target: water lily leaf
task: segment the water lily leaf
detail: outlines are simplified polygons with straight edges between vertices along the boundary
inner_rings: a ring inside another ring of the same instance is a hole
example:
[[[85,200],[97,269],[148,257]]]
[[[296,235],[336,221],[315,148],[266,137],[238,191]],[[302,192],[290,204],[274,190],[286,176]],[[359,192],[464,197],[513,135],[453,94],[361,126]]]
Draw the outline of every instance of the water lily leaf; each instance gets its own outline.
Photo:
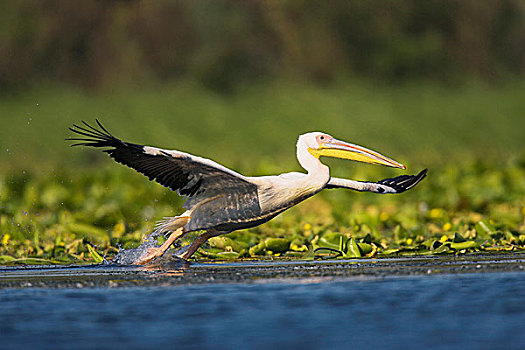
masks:
[[[289,239],[281,238],[267,238],[264,242],[267,250],[270,250],[275,253],[281,253],[285,252],[289,249],[290,245],[290,241]]]
[[[433,239],[428,239],[422,242],[421,245],[425,246],[428,249],[432,249],[432,245],[434,244],[435,240],[435,239],[431,238]]]
[[[489,238],[490,234],[495,231],[494,227],[486,220],[481,220],[476,223],[475,227],[478,237],[483,238]]]
[[[491,233],[490,236],[492,238],[497,241],[500,240],[505,237],[504,233],[496,231],[496,232]]]
[[[467,242],[466,241],[466,239],[462,236],[456,232],[455,231],[454,237],[452,241],[452,242],[457,243]]]
[[[329,232],[324,234],[324,235],[320,237],[317,243],[319,247],[327,247],[335,249],[341,249],[342,242],[347,239],[346,238],[343,234],[335,232]]]
[[[200,257],[202,256],[208,258],[212,259],[216,259],[217,257],[217,253],[219,252],[212,252],[201,248],[196,251],[195,256]]]
[[[255,246],[254,246],[249,249],[249,253],[251,256],[258,255],[263,255],[265,252],[270,251],[274,253],[284,253],[289,249],[290,245],[290,240],[283,238],[267,238]]]
[[[243,249],[248,248],[247,244],[235,241],[232,239],[228,237],[224,236],[217,236],[209,239],[208,241],[212,247],[215,247],[220,248],[224,250],[228,247],[229,247],[234,251],[238,253],[239,252]]]
[[[347,240],[346,245],[346,249],[344,252],[344,256],[346,257],[353,258],[357,258],[362,257],[362,255],[358,245],[355,239],[351,238]]]
[[[384,255],[391,255],[399,252],[400,250],[400,248],[391,248],[389,249],[388,249],[381,251],[381,254]]]
[[[319,247],[314,250],[314,253],[316,258],[318,257],[323,259],[332,258],[336,258],[342,256],[344,256],[343,252],[339,250],[327,247]]]
[[[433,250],[433,253],[436,254],[441,254],[452,253],[453,251],[454,250],[450,249],[450,244],[452,244],[448,242],[448,243],[443,244],[437,248]]]
[[[361,238],[360,242],[365,243],[371,244],[373,241],[373,240],[372,236],[368,233],[362,238]]]
[[[292,242],[290,245],[290,249],[291,251],[300,252],[307,252],[308,250],[308,246],[304,244],[297,244]]]
[[[266,247],[264,242],[260,242],[260,243],[250,248],[249,251],[250,256],[253,256],[260,255],[264,254],[265,250]]]
[[[450,248],[457,250],[468,249],[478,248],[480,246],[479,243],[478,243],[474,241],[463,241],[465,242],[456,243],[452,242],[451,244],[450,242]]]
[[[225,252],[220,252],[215,255],[219,258],[226,259],[235,259],[239,258],[239,253],[232,251],[223,251]]]
[[[315,258],[315,250],[313,249],[311,249],[303,255],[302,256],[301,258],[304,260],[314,260]]]
[[[357,243],[357,244],[362,255],[366,255],[372,252],[373,251],[373,247],[372,244],[364,243]]]
[[[439,240],[434,240],[431,245],[430,248],[432,250],[433,250],[437,249],[443,245],[443,242]]]
[[[13,257],[8,255],[0,255],[0,262],[3,263],[9,262],[15,260],[17,260]]]
[[[376,255],[378,251],[378,248],[376,244],[373,243],[369,246],[371,247],[371,251],[368,252],[364,255],[367,257],[372,257]],[[361,249],[363,253],[365,251],[360,245],[360,249]]]

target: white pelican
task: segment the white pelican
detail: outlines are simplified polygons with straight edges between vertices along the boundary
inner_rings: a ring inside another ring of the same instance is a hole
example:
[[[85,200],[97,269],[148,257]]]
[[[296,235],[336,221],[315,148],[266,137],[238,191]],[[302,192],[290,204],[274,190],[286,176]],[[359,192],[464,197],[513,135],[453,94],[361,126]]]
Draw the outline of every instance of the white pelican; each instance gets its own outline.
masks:
[[[405,175],[376,182],[363,182],[331,177],[329,168],[318,160],[323,156],[346,159],[404,169],[405,166],[376,152],[360,146],[338,140],[328,134],[320,132],[311,132],[299,136],[297,143],[297,157],[300,164],[308,173],[291,172],[275,176],[246,177],[211,160],[175,150],[168,150],[126,142],[115,137],[104,128],[97,119],[98,129],[84,122],[84,126],[74,125],[70,130],[83,137],[67,139],[81,142],[73,145],[100,147],[116,161],[134,169],[149,178],[187,198],[184,206],[187,210],[181,215],[168,218],[158,224],[156,233],[171,234],[162,245],[149,248],[145,254],[137,259],[134,263],[143,264],[165,253],[175,240],[192,231],[206,231],[196,239],[180,257],[188,260],[202,244],[212,237],[259,225],[326,188],[342,188],[379,193],[400,193],[412,188],[426,176],[427,168],[416,175]]]

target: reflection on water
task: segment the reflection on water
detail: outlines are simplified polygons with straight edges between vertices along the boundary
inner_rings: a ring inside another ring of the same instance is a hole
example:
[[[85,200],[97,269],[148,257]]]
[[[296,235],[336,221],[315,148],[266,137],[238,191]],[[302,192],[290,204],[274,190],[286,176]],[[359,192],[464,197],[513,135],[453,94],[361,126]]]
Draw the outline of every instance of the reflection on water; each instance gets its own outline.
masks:
[[[174,257],[172,258],[176,261],[169,264],[163,263],[157,263],[154,261],[148,264],[140,266],[140,270],[144,271],[148,271],[154,273],[156,277],[171,277],[175,276],[179,277],[183,277],[188,270],[190,269],[191,263],[179,258]]]
[[[525,343],[524,323],[525,319],[525,273],[507,273],[425,276],[331,282],[315,281],[295,283],[292,279],[282,283],[218,284],[190,286],[128,288],[116,289],[107,288],[50,290],[46,289],[14,290],[0,290],[0,348],[41,347],[45,344],[50,348],[77,348],[112,347],[141,348],[148,347],[229,349],[234,348],[300,348],[304,349],[327,348],[392,348],[415,349],[427,348],[466,349],[493,348],[520,349]],[[184,268],[169,271],[174,275],[184,273]]]

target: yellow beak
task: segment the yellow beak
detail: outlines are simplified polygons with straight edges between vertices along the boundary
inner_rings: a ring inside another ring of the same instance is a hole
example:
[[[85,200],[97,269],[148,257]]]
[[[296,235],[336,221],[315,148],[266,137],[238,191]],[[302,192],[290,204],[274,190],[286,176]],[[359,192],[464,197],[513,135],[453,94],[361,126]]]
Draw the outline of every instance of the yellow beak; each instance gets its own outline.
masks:
[[[334,139],[332,141],[324,143],[317,149],[310,148],[308,149],[311,154],[318,158],[324,156],[357,161],[374,164],[376,164],[404,169],[407,169],[404,165],[376,152],[358,145],[353,144]]]

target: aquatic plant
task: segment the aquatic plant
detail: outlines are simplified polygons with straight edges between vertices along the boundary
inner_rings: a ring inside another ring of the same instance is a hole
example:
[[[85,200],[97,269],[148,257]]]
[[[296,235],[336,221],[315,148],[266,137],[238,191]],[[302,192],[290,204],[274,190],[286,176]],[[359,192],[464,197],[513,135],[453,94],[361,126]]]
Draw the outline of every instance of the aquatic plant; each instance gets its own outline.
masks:
[[[327,193],[306,202],[262,226],[211,239],[196,255],[196,259],[266,259],[285,258],[292,259],[380,257],[406,255],[463,254],[473,252],[507,252],[525,249],[525,167],[519,161],[497,166],[478,162],[465,165],[449,165],[440,171],[430,172],[428,178],[417,190],[401,196],[366,196],[360,193]],[[118,168],[99,172],[92,170],[80,173],[70,170],[49,173],[13,172],[0,176],[0,264],[67,264],[99,263],[104,259],[111,260],[119,250],[136,247],[153,228],[155,222],[181,208],[182,199],[158,185]],[[182,244],[188,244],[195,236],[188,236]]]

